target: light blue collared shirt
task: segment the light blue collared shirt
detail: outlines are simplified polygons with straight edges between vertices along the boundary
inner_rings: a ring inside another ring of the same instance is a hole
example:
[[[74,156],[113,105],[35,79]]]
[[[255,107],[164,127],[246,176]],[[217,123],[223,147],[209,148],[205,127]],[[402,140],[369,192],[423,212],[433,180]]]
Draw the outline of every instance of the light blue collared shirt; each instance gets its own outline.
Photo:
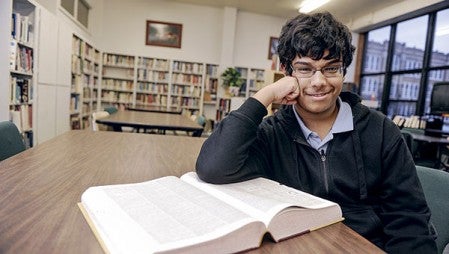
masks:
[[[337,102],[340,106],[336,119],[328,134],[321,140],[317,133],[312,131],[308,128],[307,128],[302,120],[299,116],[295,109],[293,109],[295,115],[303,133],[307,141],[312,147],[321,152],[327,153],[326,152],[328,146],[328,142],[333,139],[333,134],[338,133],[349,131],[353,131],[353,119],[352,112],[351,108],[348,103],[342,101],[339,96]]]

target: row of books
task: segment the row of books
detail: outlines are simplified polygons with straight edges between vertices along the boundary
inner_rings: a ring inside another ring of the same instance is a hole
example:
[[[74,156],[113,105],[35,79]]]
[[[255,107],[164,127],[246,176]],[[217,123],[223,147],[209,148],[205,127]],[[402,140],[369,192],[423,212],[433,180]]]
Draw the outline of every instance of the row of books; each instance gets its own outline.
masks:
[[[72,75],[71,90],[72,93],[80,93],[83,88],[90,87],[96,87],[98,82],[98,78],[93,76],[82,74],[84,75]]]
[[[10,79],[11,89],[10,100],[10,104],[16,105],[19,104],[27,104],[32,102],[33,96],[33,89],[32,80],[28,78],[22,78],[14,76],[11,76]]]
[[[25,16],[20,14],[21,13],[14,12],[12,13],[11,24],[11,36],[13,40],[16,40],[26,44],[31,44],[34,38],[32,37],[34,36],[33,29],[33,25],[31,21],[29,16]]]
[[[120,103],[131,104],[133,100],[132,94],[125,92],[126,93],[121,92],[111,91],[102,91],[101,96],[101,100],[103,101],[115,103]]]
[[[148,83],[140,83],[140,81],[137,85],[137,93],[167,93],[168,91],[168,85],[166,84]]]
[[[157,70],[161,70],[168,71],[169,67],[169,61],[166,59],[161,59],[147,58],[139,57],[138,62],[138,64],[139,68],[143,68]]]
[[[168,73],[166,72],[154,70],[140,69],[138,69],[137,76],[138,80],[141,81],[163,82],[168,82]]]
[[[172,82],[177,84],[192,85],[200,86],[202,82],[202,76],[197,75],[193,74],[186,74],[178,73],[174,73],[172,78]]]
[[[410,128],[421,129],[425,129],[426,125],[426,120],[428,119],[421,119],[421,117],[419,116],[414,115],[410,116],[405,116],[397,115],[393,117],[392,121],[400,128]]]
[[[116,66],[133,68],[134,66],[134,57],[132,56],[120,55],[104,54],[103,57],[103,64],[107,65]]]
[[[216,93],[217,92],[218,84],[218,79],[208,79],[206,82],[204,90],[212,93]]]
[[[217,123],[223,119],[229,112],[230,110],[231,101],[232,100],[228,99],[221,98],[219,102],[218,108],[216,111],[216,121]]]
[[[254,69],[255,70],[251,70],[250,73],[249,79],[255,79],[260,81],[264,81],[265,76],[263,75],[265,75],[265,71],[261,69],[260,70]]]
[[[70,112],[74,113],[79,111],[79,107],[80,101],[79,103],[80,99],[79,94],[73,94],[72,92],[70,102]]]
[[[195,108],[199,107],[199,98],[195,98],[179,97],[171,97],[171,106],[178,107],[184,107]]]
[[[173,71],[176,72],[190,73],[197,74],[201,75],[203,72],[203,64],[199,63],[190,63],[186,62],[174,61],[173,64]]]
[[[218,71],[218,67],[219,66],[215,65],[208,64],[206,68],[206,74],[210,77],[217,77]]]
[[[30,105],[15,105],[17,106],[12,106],[12,108],[10,111],[10,118],[12,122],[16,125],[20,133],[31,131],[32,129],[33,124],[32,117],[33,115],[32,110],[32,106]]]
[[[137,94],[136,97],[136,103],[142,105],[154,105],[152,104],[162,105],[166,106],[167,98],[168,97],[163,95],[157,94]]]
[[[102,89],[108,89],[126,91],[133,91],[133,82],[131,81],[126,80],[108,79],[103,79],[102,82]]]
[[[198,87],[188,86],[179,86],[173,85],[175,86],[172,86],[171,92],[173,96],[186,96],[199,97],[200,95],[200,90]]]
[[[22,44],[14,40],[11,40],[10,43],[10,70],[25,73],[32,73],[33,65],[33,49]]]
[[[84,102],[94,99],[92,98],[97,98],[97,90],[91,90],[90,88],[86,87],[84,87],[83,90],[83,100]]]
[[[72,116],[70,120],[71,125],[71,129],[75,129],[74,130],[82,128],[81,127],[81,125],[80,118],[76,116]]]
[[[82,72],[92,74],[98,74],[99,72],[99,65],[95,62],[87,60],[84,60],[79,57],[75,55],[72,55],[71,70],[72,73],[81,74]]]

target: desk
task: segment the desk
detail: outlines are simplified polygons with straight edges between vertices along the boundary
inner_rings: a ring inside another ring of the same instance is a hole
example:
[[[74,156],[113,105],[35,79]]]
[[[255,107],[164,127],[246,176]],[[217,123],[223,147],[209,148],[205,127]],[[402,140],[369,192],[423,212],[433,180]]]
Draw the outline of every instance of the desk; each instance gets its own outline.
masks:
[[[168,110],[164,107],[165,108],[162,108],[158,106],[151,106],[139,107],[129,106],[131,107],[127,107],[127,110],[137,111],[152,112],[163,113],[176,114],[180,114],[183,112],[180,110]]]
[[[8,159],[0,162],[0,253],[63,253],[68,254],[77,253],[103,253],[100,246],[77,205],[83,192],[90,186],[112,184],[140,182],[168,175],[180,176],[184,173],[193,170],[202,144],[205,139],[182,136],[144,135],[135,133],[97,132],[82,130],[74,130],[47,141]],[[340,222],[307,234],[289,239],[276,244],[265,240],[262,247],[249,252],[252,253],[297,253],[301,251],[319,253],[382,253],[379,249]]]
[[[430,136],[423,134],[414,133],[410,132],[414,140],[421,141],[425,142],[432,143],[444,144],[449,145],[449,139],[445,137],[440,137]]]
[[[193,132],[193,136],[201,136],[203,129],[203,127],[185,116],[178,114],[170,114],[170,113],[135,111],[126,110],[124,111],[119,111],[105,118],[97,119],[96,122],[107,125],[112,126],[115,131],[121,131],[121,127],[132,127],[138,129],[156,129],[162,131],[164,134],[166,130]]]
[[[445,146],[449,145],[449,139],[445,137],[437,137],[425,135],[425,134],[410,132],[410,133],[415,141],[420,142],[433,143],[437,144],[437,152],[436,156],[437,160],[435,163],[434,167],[439,169],[442,163],[441,158],[442,152],[441,152],[444,147]],[[446,167],[445,170],[449,170]]]

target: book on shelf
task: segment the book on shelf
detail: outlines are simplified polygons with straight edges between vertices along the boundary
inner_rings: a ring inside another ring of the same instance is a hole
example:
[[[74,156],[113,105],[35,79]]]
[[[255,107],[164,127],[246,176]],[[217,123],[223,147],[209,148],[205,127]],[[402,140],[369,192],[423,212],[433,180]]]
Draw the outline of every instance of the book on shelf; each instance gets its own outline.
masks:
[[[140,183],[122,184],[90,187],[82,194],[79,206],[99,242],[106,252],[115,253],[169,253],[173,252],[190,253],[232,253],[259,247],[267,234],[276,242],[314,230],[343,220],[340,206],[333,202],[311,195],[264,178],[259,178],[237,183],[217,185],[202,182],[193,171],[180,177],[168,176]]]
[[[18,105],[14,107],[16,108],[10,110],[10,120],[16,125],[20,133],[32,130],[32,106],[30,105]]]
[[[17,41],[13,40],[11,40],[10,43],[10,62],[9,60],[10,66],[10,70],[14,70],[13,71],[17,69],[17,49],[18,51]]]

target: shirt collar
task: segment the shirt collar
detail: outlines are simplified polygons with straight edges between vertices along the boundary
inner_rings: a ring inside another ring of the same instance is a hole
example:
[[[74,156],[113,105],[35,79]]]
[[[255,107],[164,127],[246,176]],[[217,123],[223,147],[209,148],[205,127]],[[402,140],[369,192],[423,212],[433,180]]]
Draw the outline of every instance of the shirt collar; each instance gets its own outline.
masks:
[[[349,104],[345,102],[342,101],[340,97],[338,97],[337,102],[340,106],[336,119],[330,131],[332,133],[339,133],[353,130],[353,121],[352,110]],[[312,131],[308,128],[307,128],[302,120],[299,116],[294,107],[294,105],[292,105],[295,116],[298,122],[305,137],[307,138],[311,135]]]

